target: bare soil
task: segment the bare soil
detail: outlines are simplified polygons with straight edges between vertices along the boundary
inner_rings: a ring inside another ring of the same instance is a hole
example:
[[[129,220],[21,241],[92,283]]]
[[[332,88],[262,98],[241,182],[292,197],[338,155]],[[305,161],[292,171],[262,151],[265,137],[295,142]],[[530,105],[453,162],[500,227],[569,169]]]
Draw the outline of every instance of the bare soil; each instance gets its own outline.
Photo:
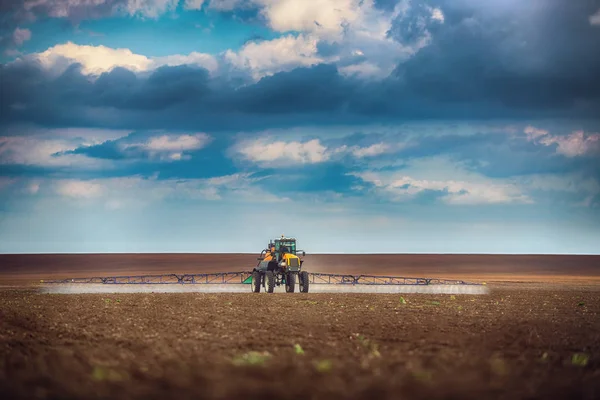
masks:
[[[492,287],[492,294],[483,296],[352,294],[291,294],[281,293],[201,294],[42,295],[25,289],[0,289],[0,399],[15,399],[307,399],[600,399],[600,286],[558,285],[554,276],[552,290],[541,284],[505,284]]]
[[[460,279],[476,282],[517,282],[600,283],[600,256],[508,255],[386,254],[359,255],[355,254],[307,254],[305,258],[305,269],[310,272],[353,274],[358,275],[363,274]],[[258,254],[29,254],[25,255],[0,255],[0,285],[20,285],[38,282],[43,279],[146,274],[177,274],[251,270],[256,264]]]

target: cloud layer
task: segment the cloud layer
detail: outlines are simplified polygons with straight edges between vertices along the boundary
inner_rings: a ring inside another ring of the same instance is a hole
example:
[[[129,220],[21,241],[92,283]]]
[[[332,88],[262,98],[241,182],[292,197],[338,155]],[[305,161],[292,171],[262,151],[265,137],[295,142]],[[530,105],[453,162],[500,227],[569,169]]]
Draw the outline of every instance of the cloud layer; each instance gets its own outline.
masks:
[[[141,215],[127,226],[139,227],[134,235],[170,227],[163,240],[184,240],[177,231],[196,237],[190,221],[203,218],[220,227],[218,218],[232,217],[241,225],[271,229],[258,222],[267,219],[292,221],[302,233],[367,231],[378,244],[409,230],[419,231],[423,241],[430,234],[469,242],[479,226],[490,244],[499,241],[488,232],[510,233],[509,226],[526,225],[522,240],[558,235],[548,246],[573,238],[600,238],[597,209],[600,205],[600,63],[599,2],[435,0],[431,1],[379,0],[28,0],[0,5],[0,83],[0,213],[10,221],[11,241],[51,231],[50,224],[28,233],[23,218],[33,214],[46,223],[59,214],[68,225],[71,210],[101,226],[113,217],[116,228],[126,215]],[[345,242],[361,245],[372,237],[353,238],[345,233]],[[74,223],[65,231],[77,238],[82,227]],[[105,36],[88,36],[90,30],[100,30]],[[163,33],[148,37],[148,28]]]

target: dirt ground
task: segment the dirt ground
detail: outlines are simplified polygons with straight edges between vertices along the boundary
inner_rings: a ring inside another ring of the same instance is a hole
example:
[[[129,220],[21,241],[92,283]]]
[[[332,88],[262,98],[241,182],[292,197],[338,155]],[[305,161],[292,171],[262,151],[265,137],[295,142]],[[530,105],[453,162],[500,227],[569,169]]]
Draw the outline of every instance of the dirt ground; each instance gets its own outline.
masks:
[[[0,398],[7,399],[192,399],[600,399],[600,286],[556,285],[549,287],[542,284],[515,284],[491,285],[492,294],[480,296],[356,294],[276,293],[204,294],[200,293],[43,295],[24,289],[0,289]]]
[[[600,283],[600,256],[568,255],[500,255],[422,254],[307,254],[305,258],[305,269],[310,272],[351,274],[356,275],[365,274],[456,279],[461,279],[476,282],[517,282]],[[147,274],[177,274],[251,270],[256,264],[258,254],[52,254],[0,255],[0,286],[34,283],[44,279],[57,279],[83,277]]]

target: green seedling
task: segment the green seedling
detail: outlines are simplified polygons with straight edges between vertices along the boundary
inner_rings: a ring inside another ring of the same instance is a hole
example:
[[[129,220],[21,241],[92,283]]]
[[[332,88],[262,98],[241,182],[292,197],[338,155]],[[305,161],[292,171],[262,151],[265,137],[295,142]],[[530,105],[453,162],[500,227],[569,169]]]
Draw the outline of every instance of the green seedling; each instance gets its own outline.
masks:
[[[572,365],[579,366],[583,367],[587,365],[589,360],[589,356],[587,354],[581,353],[575,353],[577,354],[573,354],[572,359],[571,358]]]
[[[378,350],[378,344],[368,339],[363,335],[356,334],[357,337],[360,343],[364,348],[368,350],[371,356],[376,357],[380,357],[380,354]]]
[[[301,355],[305,354],[304,353],[304,350],[302,348],[299,344],[295,344],[294,347],[295,353]]]
[[[452,300],[456,300],[456,296],[455,295],[451,295],[450,298]]]
[[[330,372],[333,366],[331,360],[325,360],[320,360],[315,362],[314,365],[316,370],[321,373],[325,373]]]
[[[95,366],[92,372],[92,378],[97,381],[122,381],[125,377],[124,375],[115,370],[99,366]]]
[[[233,359],[233,364],[237,366],[261,366],[272,356],[267,352],[262,352],[252,351],[247,353],[246,353]]]
[[[431,305],[436,305],[434,306],[440,305],[440,302],[438,301],[431,301]]]
[[[579,301],[578,306],[582,307],[586,305],[585,304],[582,300],[582,302],[580,302]]]
[[[400,304],[407,304],[407,301],[402,297],[400,297]]]

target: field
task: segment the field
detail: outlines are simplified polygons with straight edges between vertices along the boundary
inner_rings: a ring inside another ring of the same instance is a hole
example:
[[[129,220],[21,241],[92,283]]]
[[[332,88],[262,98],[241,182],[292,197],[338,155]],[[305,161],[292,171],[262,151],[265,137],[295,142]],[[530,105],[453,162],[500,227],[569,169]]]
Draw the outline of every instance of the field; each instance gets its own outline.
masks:
[[[378,264],[367,273],[472,278],[487,279],[492,294],[476,296],[464,295],[387,294],[259,293],[214,294],[198,293],[90,294],[55,295],[39,294],[25,283],[50,275],[69,277],[87,272],[79,262],[66,263],[64,256],[39,256],[37,264],[17,256],[0,256],[2,263],[0,299],[0,397],[9,399],[60,398],[162,399],[168,398],[229,399],[398,399],[600,399],[600,286],[598,282],[597,259],[569,257],[560,259],[508,258],[489,256],[473,260],[460,256],[432,256],[413,259],[413,267],[392,269],[385,264],[408,265],[406,256],[380,256]],[[158,262],[132,266],[131,260],[154,255],[136,255],[118,265],[105,265],[106,274],[136,271],[188,272],[191,264]],[[87,267],[94,272],[103,272],[95,256],[87,256]],[[370,260],[357,255],[350,269]],[[66,265],[61,273],[60,257]]]

